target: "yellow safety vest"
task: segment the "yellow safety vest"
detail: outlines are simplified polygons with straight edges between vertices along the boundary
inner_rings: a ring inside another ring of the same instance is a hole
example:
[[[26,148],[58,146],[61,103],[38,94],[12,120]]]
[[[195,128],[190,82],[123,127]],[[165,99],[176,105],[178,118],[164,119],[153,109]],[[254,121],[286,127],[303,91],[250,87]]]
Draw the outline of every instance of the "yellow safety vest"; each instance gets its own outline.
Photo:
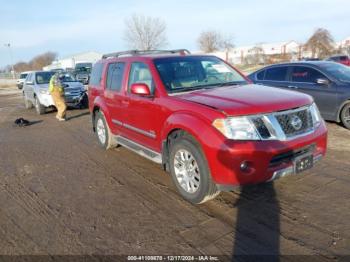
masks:
[[[53,75],[50,80],[49,85],[49,92],[51,93],[55,91],[60,91],[58,92],[63,93],[63,88],[60,81],[58,80],[56,75]]]

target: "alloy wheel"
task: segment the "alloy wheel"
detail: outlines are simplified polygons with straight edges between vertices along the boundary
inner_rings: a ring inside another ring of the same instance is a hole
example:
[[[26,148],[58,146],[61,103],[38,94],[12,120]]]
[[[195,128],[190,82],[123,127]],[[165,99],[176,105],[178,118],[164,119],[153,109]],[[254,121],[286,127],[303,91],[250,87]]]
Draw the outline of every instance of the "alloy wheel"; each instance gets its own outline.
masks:
[[[200,184],[200,173],[199,168],[197,162],[192,153],[186,150],[182,149],[176,152],[174,160],[174,169],[176,178],[180,186],[188,193],[194,194],[199,188]]]

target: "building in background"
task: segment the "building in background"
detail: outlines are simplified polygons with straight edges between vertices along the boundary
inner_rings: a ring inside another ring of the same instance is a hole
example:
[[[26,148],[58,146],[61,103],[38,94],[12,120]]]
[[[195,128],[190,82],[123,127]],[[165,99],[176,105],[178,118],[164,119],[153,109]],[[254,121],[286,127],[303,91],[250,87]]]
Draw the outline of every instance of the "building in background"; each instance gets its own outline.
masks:
[[[102,56],[103,55],[97,52],[89,51],[91,52],[86,52],[73,55],[58,59],[54,61],[49,65],[44,67],[43,70],[47,71],[52,70],[59,69],[68,70],[72,70],[74,69],[76,64],[81,63],[94,63],[100,59],[101,59]]]

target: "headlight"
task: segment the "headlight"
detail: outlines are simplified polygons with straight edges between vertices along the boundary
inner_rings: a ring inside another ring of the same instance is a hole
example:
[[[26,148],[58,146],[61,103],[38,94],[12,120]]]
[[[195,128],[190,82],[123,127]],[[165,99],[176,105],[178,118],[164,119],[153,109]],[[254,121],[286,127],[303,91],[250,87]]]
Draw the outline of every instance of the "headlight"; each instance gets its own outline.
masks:
[[[212,125],[218,130],[226,137],[229,139],[240,140],[260,140],[260,138],[254,125],[249,118],[245,117],[229,117],[231,118],[220,119],[216,119],[213,123]]]
[[[315,129],[316,128],[321,124],[322,118],[318,109],[317,105],[314,102],[310,107],[310,111],[312,116],[313,121],[313,125]]]
[[[49,92],[47,89],[40,89],[40,93],[43,94],[47,94],[48,96]]]

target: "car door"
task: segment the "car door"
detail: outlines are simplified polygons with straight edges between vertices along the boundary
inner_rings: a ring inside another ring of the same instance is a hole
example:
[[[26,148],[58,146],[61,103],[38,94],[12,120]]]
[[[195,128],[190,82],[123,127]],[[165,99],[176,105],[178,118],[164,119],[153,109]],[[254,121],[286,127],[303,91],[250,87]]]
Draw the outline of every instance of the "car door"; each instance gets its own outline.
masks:
[[[107,73],[104,92],[104,99],[112,122],[110,126],[111,129],[114,134],[123,134],[123,121],[124,121],[126,105],[125,100],[125,94],[122,89],[123,86],[124,76],[126,66],[126,62],[114,62],[107,65]]]
[[[289,85],[290,88],[304,93],[312,96],[324,118],[328,119],[332,118],[337,110],[337,88],[336,84],[329,80],[327,76],[317,69],[309,66],[301,66],[295,65],[292,69],[290,74]],[[317,79],[322,79],[327,80],[328,84],[323,83],[323,84],[318,83]]]
[[[128,80],[128,87],[127,91],[128,101],[127,114],[125,120],[126,135],[130,139],[155,151],[159,151],[160,128],[157,114],[160,112],[160,107],[157,103],[157,92],[151,72],[147,64],[140,62],[133,62],[131,65]],[[152,95],[150,97],[146,97],[135,95],[130,93],[131,85],[135,83],[144,83],[149,87]]]
[[[274,66],[266,69],[262,72],[257,73],[257,78],[261,80],[256,81],[259,84],[286,89],[288,89],[288,85],[287,80],[288,71],[290,67],[286,65],[282,65],[284,66]]]
[[[30,73],[27,77],[24,82],[24,92],[27,100],[32,101],[30,102],[34,103],[34,83],[35,73]]]

